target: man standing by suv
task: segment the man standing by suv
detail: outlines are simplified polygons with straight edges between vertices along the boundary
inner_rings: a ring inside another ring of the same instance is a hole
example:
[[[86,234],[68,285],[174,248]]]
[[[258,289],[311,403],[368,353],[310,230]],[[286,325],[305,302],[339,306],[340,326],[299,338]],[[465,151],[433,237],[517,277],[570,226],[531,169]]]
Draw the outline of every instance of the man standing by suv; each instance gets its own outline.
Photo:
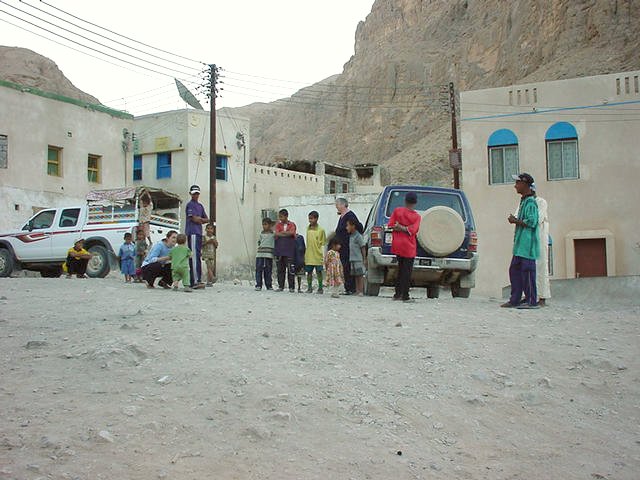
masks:
[[[531,187],[534,183],[533,177],[526,173],[513,176],[516,192],[521,195],[521,199],[517,217],[512,214],[508,216],[508,223],[516,225],[515,229],[513,249],[513,255],[509,271],[511,287],[511,295],[509,301],[501,305],[504,308],[517,308],[528,309],[537,308],[536,273],[536,260],[539,255],[539,247],[538,226],[539,214],[534,192]],[[523,292],[527,303],[520,304]]]
[[[185,231],[188,241],[188,245],[193,253],[189,260],[191,289],[202,289],[206,285],[201,281],[202,277],[202,263],[201,259],[202,243],[202,225],[208,223],[209,220],[203,205],[199,203],[200,187],[197,185],[192,185],[189,191],[191,199],[186,206],[186,227]]]
[[[398,263],[398,270],[394,296],[392,300],[401,300],[405,302],[411,302],[409,292],[414,262],[417,251],[416,235],[420,227],[422,217],[414,210],[417,203],[417,195],[413,192],[408,192],[405,196],[405,207],[399,207],[395,208],[390,217],[388,226],[393,229],[391,251],[396,255]]]

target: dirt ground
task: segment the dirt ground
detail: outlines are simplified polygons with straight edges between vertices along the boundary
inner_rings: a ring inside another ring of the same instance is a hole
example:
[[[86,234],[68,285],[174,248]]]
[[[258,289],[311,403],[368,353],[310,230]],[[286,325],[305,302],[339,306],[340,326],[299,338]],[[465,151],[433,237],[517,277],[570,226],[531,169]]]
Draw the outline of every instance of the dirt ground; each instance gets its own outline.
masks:
[[[453,299],[444,292],[439,300],[427,300],[425,292],[418,290],[415,304],[391,302],[388,292],[376,299],[253,291],[252,285],[219,284],[204,291],[189,293],[146,289],[113,276],[100,280],[24,278],[0,279],[0,479],[564,479],[640,479],[640,308],[556,303],[534,312],[498,309],[499,299]]]

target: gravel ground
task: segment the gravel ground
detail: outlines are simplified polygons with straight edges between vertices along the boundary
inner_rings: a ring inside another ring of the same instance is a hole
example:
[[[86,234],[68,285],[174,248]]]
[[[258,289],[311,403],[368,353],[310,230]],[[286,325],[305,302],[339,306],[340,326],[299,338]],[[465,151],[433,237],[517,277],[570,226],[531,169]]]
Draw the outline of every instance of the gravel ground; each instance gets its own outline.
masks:
[[[252,285],[221,284],[197,293],[149,290],[114,277],[98,280],[24,278],[0,279],[0,479],[525,479],[640,479],[640,360],[638,307],[556,303],[536,311],[501,310],[497,299],[476,298],[427,300],[424,290],[414,304],[392,302],[387,291],[378,299],[253,291]]]

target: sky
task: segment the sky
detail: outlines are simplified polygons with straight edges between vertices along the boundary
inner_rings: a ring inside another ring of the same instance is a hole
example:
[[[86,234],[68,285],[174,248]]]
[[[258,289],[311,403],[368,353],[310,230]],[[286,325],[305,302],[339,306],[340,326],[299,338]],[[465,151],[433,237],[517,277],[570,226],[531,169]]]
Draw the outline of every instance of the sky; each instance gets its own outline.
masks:
[[[354,53],[355,32],[359,21],[365,20],[375,0],[226,0],[166,2],[112,0],[108,2],[72,0],[0,0],[0,45],[28,48],[53,60],[76,87],[96,97],[105,105],[137,115],[186,107],[177,92],[173,78],[181,79],[193,92],[200,81],[200,70],[212,62],[221,67],[222,90],[216,102],[217,107],[235,107],[257,102],[266,102],[289,96],[299,89],[342,71],[344,65]],[[208,109],[205,96],[197,95],[203,106]]]

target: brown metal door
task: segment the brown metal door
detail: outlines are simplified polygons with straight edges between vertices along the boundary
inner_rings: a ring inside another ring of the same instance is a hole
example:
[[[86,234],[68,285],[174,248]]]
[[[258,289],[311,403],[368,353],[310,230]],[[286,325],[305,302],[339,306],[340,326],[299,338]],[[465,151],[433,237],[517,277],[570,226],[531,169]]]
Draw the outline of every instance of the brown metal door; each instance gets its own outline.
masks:
[[[595,239],[574,239],[575,261],[575,266],[576,278],[585,277],[607,276],[606,257],[606,240],[603,238]]]

